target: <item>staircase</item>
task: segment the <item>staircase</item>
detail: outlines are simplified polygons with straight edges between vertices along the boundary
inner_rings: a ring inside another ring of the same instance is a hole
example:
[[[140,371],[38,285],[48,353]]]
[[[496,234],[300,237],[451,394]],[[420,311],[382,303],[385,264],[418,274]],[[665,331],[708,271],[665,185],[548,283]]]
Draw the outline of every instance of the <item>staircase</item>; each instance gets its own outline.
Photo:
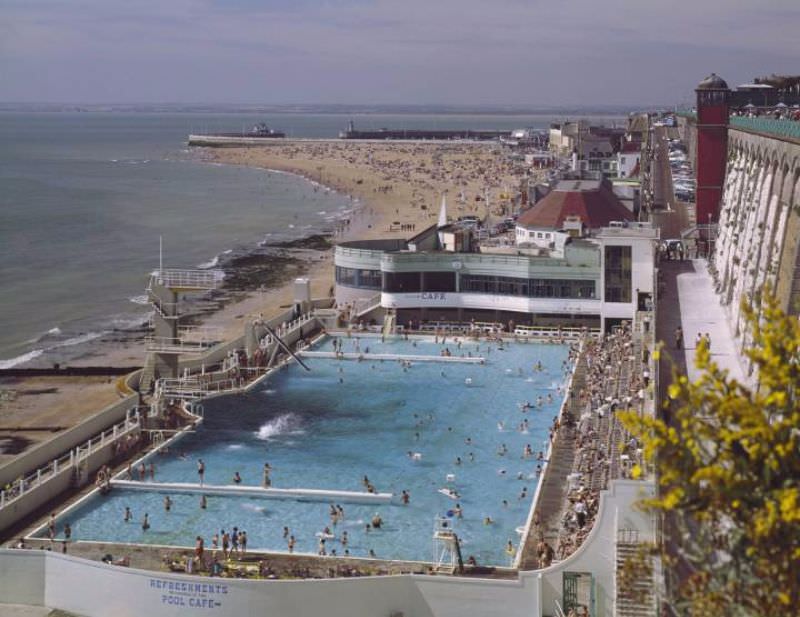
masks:
[[[147,352],[144,366],[143,366],[139,382],[139,392],[144,395],[148,394],[152,385],[155,375],[155,355]]]
[[[620,578],[627,558],[635,557],[640,546],[639,542],[622,541],[618,540],[616,547],[617,551],[616,564],[616,617],[656,617],[657,611],[655,588],[652,570],[644,573],[631,583],[629,583],[623,587],[620,583]]]

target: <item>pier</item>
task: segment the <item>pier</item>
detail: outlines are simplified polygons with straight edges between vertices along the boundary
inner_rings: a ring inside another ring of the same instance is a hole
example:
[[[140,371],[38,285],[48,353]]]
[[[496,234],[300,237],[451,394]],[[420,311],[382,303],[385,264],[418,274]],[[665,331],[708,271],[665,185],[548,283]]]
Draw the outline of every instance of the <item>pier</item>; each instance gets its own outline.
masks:
[[[388,354],[372,353],[346,352],[310,351],[303,351],[298,353],[302,357],[363,361],[369,360],[390,361],[431,362],[477,364],[485,364],[485,357],[468,357],[421,355]]]
[[[289,488],[287,489],[240,485],[216,485],[192,483],[175,483],[145,482],[113,479],[111,483],[112,487],[129,490],[150,491],[163,493],[229,496],[244,496],[253,498],[309,501],[375,504],[382,504],[391,503],[393,493],[370,493],[358,491],[331,490],[325,489]]]

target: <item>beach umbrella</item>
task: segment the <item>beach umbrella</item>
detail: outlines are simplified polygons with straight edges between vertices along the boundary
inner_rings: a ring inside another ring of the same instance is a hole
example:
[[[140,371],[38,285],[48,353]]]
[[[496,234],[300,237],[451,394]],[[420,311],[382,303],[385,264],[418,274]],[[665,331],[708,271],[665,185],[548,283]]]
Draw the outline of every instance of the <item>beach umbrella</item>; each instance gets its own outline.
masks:
[[[754,104],[750,103],[749,103],[744,106],[747,109],[755,109],[756,106]]]

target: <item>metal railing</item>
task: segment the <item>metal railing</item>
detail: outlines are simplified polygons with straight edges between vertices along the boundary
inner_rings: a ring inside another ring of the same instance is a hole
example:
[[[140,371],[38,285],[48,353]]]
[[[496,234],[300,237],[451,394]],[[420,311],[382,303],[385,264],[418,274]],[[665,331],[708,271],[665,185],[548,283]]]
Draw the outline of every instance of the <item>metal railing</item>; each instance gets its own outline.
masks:
[[[153,276],[156,283],[164,287],[171,288],[206,290],[216,289],[219,285],[224,277],[224,273],[219,270],[194,270],[172,269],[165,269],[154,272]]]
[[[796,140],[800,140],[800,121],[785,119],[775,119],[756,117],[753,118],[749,117],[732,116],[729,120],[730,127],[736,129],[741,129],[780,137],[784,137]]]
[[[145,337],[146,351],[154,353],[180,354],[185,353],[201,353],[207,350],[213,343],[209,341],[188,341],[181,339],[174,339],[167,337]]]
[[[75,468],[92,454],[129,434],[140,427],[140,417],[138,411],[134,408],[129,411],[124,420],[103,431],[80,445],[43,466],[7,485],[0,493],[0,509],[10,506],[25,495],[55,478],[66,470]]]

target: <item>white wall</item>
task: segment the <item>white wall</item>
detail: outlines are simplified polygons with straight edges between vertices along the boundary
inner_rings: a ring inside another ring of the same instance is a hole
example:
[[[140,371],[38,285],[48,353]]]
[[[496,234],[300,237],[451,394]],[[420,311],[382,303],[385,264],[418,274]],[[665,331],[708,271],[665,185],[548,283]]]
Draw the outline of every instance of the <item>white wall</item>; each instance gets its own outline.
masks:
[[[528,573],[512,581],[412,575],[300,581],[251,581],[170,574],[117,567],[57,553],[35,550],[0,550],[0,602],[43,605],[93,617],[147,615],[151,617],[166,617],[183,615],[194,609],[213,615],[303,617],[318,615],[329,617],[388,616],[394,613],[417,617],[460,617],[500,615],[507,617],[538,615],[539,575]]]
[[[600,300],[584,300],[549,298],[531,298],[519,296],[507,296],[490,294],[443,292],[391,293],[383,292],[381,296],[381,305],[386,308],[417,308],[421,307],[436,308],[460,308],[514,311],[530,313],[559,313],[589,315],[600,314],[601,304]]]
[[[537,617],[554,614],[554,600],[561,600],[563,572],[590,572],[595,576],[596,617],[611,617],[614,613],[617,530],[636,529],[641,541],[652,540],[654,531],[653,519],[633,508],[635,501],[652,494],[653,483],[629,480],[616,480],[600,496],[600,511],[588,538],[572,556],[545,570],[521,573],[516,580],[502,580],[412,575],[300,581],[251,581],[190,576],[117,567],[49,551],[0,549],[0,602],[43,605],[93,617],[147,615],[151,617],[179,616],[196,607],[215,615],[302,617],[317,615],[328,617],[388,616],[394,613],[418,617],[483,617],[495,615],[506,617]]]
[[[592,573],[596,584],[595,593],[596,617],[610,617],[614,616],[616,556],[617,529],[637,529],[641,541],[652,541],[654,537],[654,526],[651,517],[638,511],[634,506],[637,501],[653,494],[653,483],[630,480],[617,480],[612,482],[610,490],[601,492],[599,512],[591,532],[581,547],[570,557],[549,568],[541,571],[543,577],[541,594],[542,614],[555,614],[554,607],[555,599],[561,603],[563,572]]]

